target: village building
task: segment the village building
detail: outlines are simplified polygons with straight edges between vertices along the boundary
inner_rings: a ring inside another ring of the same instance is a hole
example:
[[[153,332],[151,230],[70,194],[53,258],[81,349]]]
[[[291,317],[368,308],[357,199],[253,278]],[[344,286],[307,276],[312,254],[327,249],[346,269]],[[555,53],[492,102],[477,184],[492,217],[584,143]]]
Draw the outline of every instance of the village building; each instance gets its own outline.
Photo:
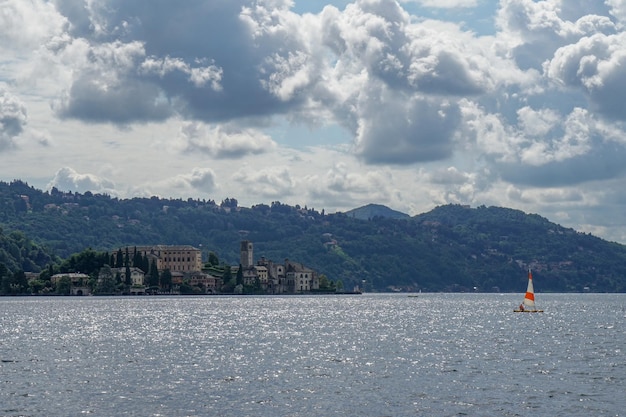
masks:
[[[285,272],[287,292],[294,293],[310,292],[312,290],[319,289],[319,277],[313,270],[300,263],[291,262],[287,258],[285,261]]]
[[[80,273],[61,273],[52,275],[51,280],[52,285],[56,285],[60,279],[67,277],[73,285],[79,285],[86,284],[90,277],[86,274]]]
[[[145,286],[145,275],[144,271],[139,268],[135,267],[129,268],[130,272],[130,282],[131,286]],[[115,275],[120,274],[121,280],[122,282],[126,282],[126,268],[122,267],[120,268],[111,268],[112,273]]]
[[[261,257],[257,264],[258,267],[264,267],[267,273],[267,284],[266,291],[270,294],[281,294],[287,292],[286,283],[285,269],[285,265],[276,263],[271,260],[267,260],[265,257]]]
[[[161,271],[168,269],[172,272],[178,271],[183,272],[202,271],[202,259],[201,250],[189,245],[155,245],[153,246],[139,246],[120,248],[123,252],[127,251],[131,256],[136,252],[149,259],[150,262],[154,261],[158,270]]]
[[[319,289],[319,277],[316,272],[300,263],[293,262],[286,259],[284,264],[278,264],[262,256],[255,266],[253,262],[253,243],[250,241],[242,241],[240,248],[240,256],[244,285],[255,285],[258,281],[262,290],[270,294],[283,294],[304,293]],[[231,272],[236,275],[240,267],[233,267]]]
[[[202,272],[195,272],[190,274],[189,281],[189,285],[199,287],[203,289],[205,293],[212,294],[218,293],[222,285],[222,278],[209,274]]]
[[[129,290],[131,295],[144,295],[146,292],[145,279],[145,275],[144,271],[139,268],[135,267],[130,268],[130,288]],[[126,267],[122,268],[112,268],[112,273],[115,275],[119,274],[122,282],[126,282]]]
[[[51,280],[52,285],[56,286],[59,281],[64,278],[68,278],[71,284],[70,289],[70,294],[73,295],[83,296],[84,295],[91,295],[91,291],[88,285],[89,275],[81,273],[61,273],[52,275]]]

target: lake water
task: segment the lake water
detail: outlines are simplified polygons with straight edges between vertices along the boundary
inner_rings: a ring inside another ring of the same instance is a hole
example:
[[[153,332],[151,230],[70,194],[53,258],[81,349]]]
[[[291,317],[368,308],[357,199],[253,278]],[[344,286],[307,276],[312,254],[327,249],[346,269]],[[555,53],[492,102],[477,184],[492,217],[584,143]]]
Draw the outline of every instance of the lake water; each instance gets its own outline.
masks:
[[[0,416],[14,416],[238,416],[626,416],[626,294],[539,294],[536,299],[544,314],[516,314],[511,311],[521,302],[522,294],[421,294],[417,296],[377,294],[354,296],[210,297],[64,297],[0,298]]]

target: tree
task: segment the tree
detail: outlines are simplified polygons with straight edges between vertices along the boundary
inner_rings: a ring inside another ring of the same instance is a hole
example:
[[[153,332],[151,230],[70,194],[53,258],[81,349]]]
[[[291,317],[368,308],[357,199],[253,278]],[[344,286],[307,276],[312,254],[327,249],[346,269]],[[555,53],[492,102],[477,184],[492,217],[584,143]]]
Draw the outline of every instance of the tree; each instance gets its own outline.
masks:
[[[4,267],[1,272],[0,281],[0,293],[7,295],[11,295],[26,294],[28,290],[28,282],[25,275],[24,271],[18,271],[13,274],[9,273],[4,264],[0,264]]]
[[[160,279],[160,284],[161,288],[167,291],[170,291],[172,286],[172,275],[170,270],[169,269],[165,269],[161,274]]]
[[[95,294],[111,294],[115,293],[116,289],[116,280],[111,268],[109,265],[104,265],[100,270],[98,274],[98,279],[95,290]]]
[[[227,198],[219,205],[222,207],[233,208],[237,208],[238,204],[238,203],[237,199],[233,198]]]
[[[28,283],[30,284],[29,285],[30,293],[35,294],[39,294],[46,286],[46,282],[43,281],[39,279],[35,279]]]
[[[330,288],[330,282],[326,275],[325,274],[321,274],[319,277],[319,286],[320,290],[329,290]]]
[[[148,276],[148,285],[151,287],[157,287],[159,284],[159,273],[157,268],[156,261],[155,262],[154,258],[150,264]]]
[[[142,254],[138,252],[136,246],[134,248],[132,266],[134,267],[142,269],[143,265]],[[144,273],[146,272],[145,270]]]
[[[4,263],[0,263],[0,293],[6,295],[11,294],[11,282],[12,280],[10,276],[9,278],[9,273],[7,268]]]
[[[145,274],[146,274],[149,272],[150,268],[150,263],[147,253],[146,255],[142,257],[141,265],[140,267]]]
[[[183,282],[180,286],[180,288],[179,290],[181,294],[193,294],[194,292],[194,290],[192,286],[187,282]]]
[[[71,291],[71,281],[69,277],[67,276],[62,276],[56,283],[56,293],[62,295],[69,295]]]
[[[239,266],[236,277],[236,285],[244,285],[243,271],[243,267],[242,264],[239,264]]]
[[[28,289],[28,281],[24,272],[24,271],[20,270],[15,272],[13,280],[14,290],[14,294],[26,294]]]
[[[232,276],[231,269],[229,265],[225,265],[224,268],[224,272],[222,276],[222,283],[223,281],[222,291],[227,292],[232,292],[235,286],[235,281]]]
[[[131,280],[130,259],[129,250],[126,246],[124,265],[125,263],[125,279],[124,283],[127,287],[131,285]]]
[[[208,261],[209,265],[214,266],[220,265],[219,264],[219,260],[216,254],[215,253],[211,251],[210,253],[209,251]]]
[[[123,253],[121,249],[122,248],[118,249],[116,257],[116,261],[115,266],[118,268],[120,268],[124,266],[123,259]]]

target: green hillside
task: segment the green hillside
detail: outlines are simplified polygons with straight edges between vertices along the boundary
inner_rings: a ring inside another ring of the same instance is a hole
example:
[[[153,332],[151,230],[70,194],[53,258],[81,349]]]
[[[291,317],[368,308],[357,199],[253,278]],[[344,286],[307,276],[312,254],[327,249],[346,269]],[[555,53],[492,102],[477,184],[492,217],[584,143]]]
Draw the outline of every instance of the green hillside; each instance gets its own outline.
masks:
[[[255,258],[263,256],[278,262],[286,258],[303,263],[334,280],[342,280],[348,289],[355,285],[365,286],[365,290],[482,291],[524,291],[526,283],[526,268],[533,267],[537,291],[579,291],[626,292],[626,247],[562,227],[539,216],[505,208],[491,207],[468,208],[456,205],[443,206],[414,217],[393,217],[376,214],[365,219],[342,213],[329,214],[310,208],[272,202],[247,208],[238,206],[236,199],[227,199],[219,203],[209,200],[144,198],[120,199],[102,195],[39,191],[20,181],[0,182],[0,226],[5,236],[22,236],[33,249],[22,252],[21,262],[11,262],[11,268],[43,268],[52,257],[66,258],[87,248],[110,252],[125,245],[186,244],[201,248],[206,256],[213,251],[222,263],[239,264],[239,241],[244,238],[254,242]],[[9,265],[14,248],[6,251],[5,265]],[[31,264],[23,260],[36,253]]]

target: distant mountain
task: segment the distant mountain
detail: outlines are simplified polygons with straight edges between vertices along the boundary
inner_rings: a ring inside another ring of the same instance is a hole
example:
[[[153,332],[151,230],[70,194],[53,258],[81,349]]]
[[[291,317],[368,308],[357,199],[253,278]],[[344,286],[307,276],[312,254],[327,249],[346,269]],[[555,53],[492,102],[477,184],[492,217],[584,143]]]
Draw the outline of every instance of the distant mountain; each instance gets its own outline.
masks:
[[[384,218],[397,219],[405,219],[410,217],[409,215],[389,208],[383,205],[375,204],[369,204],[364,206],[347,211],[345,214],[350,217],[357,219],[364,220],[368,220],[372,219],[376,217]]]
[[[233,197],[218,203],[212,200],[144,198],[118,199],[105,195],[38,190],[21,181],[0,182],[0,227],[4,236],[9,237],[0,253],[0,262],[10,268],[41,268],[59,258],[65,259],[88,248],[109,253],[123,246],[162,244],[166,245],[185,244],[200,248],[206,258],[212,251],[223,264],[238,265],[240,240],[246,239],[254,242],[254,256],[281,262],[286,258],[306,265],[333,280],[342,280],[346,289],[358,285],[369,291],[524,291],[526,287],[526,269],[532,267],[536,291],[564,291],[626,292],[626,247],[558,225],[538,215],[500,207],[468,207],[457,205],[445,205],[411,218],[382,206],[370,205],[350,212],[329,214],[305,207],[285,205],[277,201],[248,208],[239,206]]]

